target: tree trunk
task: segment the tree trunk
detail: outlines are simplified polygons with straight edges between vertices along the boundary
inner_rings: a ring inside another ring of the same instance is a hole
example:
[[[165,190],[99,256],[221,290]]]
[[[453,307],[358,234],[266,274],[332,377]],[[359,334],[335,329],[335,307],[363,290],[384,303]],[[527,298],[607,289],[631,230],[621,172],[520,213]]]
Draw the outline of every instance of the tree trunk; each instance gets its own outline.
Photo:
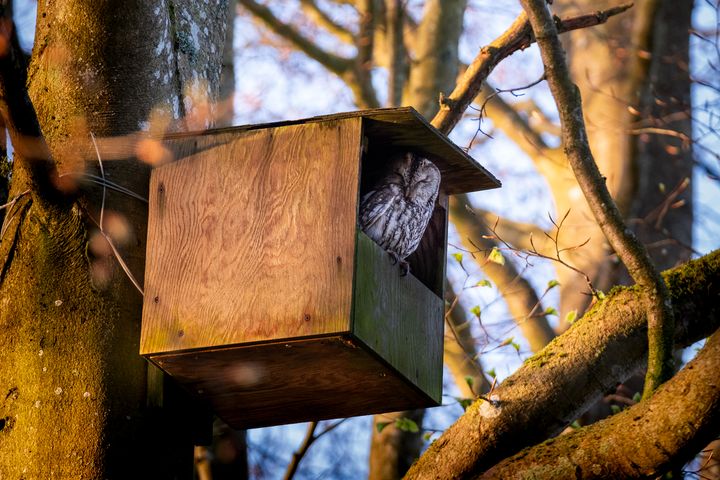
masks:
[[[395,423],[398,419],[406,418],[411,420],[421,428],[425,412],[424,408],[412,411],[396,412],[374,416],[370,453],[369,471],[368,480],[394,480],[402,477],[419,455],[423,443],[421,431],[415,432],[403,430],[397,427]],[[378,424],[390,422],[382,431],[378,431]]]
[[[0,434],[0,478],[192,478],[192,435],[183,419],[157,407],[158,396],[170,393],[153,389],[146,362],[138,355],[142,297],[120,268],[96,225],[100,220],[101,188],[78,185],[67,176],[51,179],[66,195],[47,199],[28,172],[28,158],[16,157],[11,196],[29,187],[33,192],[18,207],[19,214],[0,244],[0,326],[0,349],[5,359],[0,365],[1,417],[6,419]],[[88,171],[101,175],[89,136],[117,138],[98,141],[106,178],[146,197],[150,167],[133,159],[136,155],[134,131],[150,128],[164,134],[163,124],[183,129],[183,123],[210,124],[198,109],[200,97],[217,93],[226,11],[219,0],[196,4],[190,1],[144,2],[50,0],[39,3],[37,34],[27,85],[43,132],[59,174]],[[146,226],[146,204],[110,191],[104,203],[104,228],[116,243],[125,262],[142,285]]]

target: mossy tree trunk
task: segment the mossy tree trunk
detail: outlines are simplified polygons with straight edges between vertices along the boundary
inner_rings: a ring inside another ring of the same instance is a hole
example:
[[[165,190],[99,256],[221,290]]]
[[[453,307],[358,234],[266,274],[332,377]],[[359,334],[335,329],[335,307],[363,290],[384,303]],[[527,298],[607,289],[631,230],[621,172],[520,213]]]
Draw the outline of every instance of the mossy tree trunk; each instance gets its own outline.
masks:
[[[178,0],[152,2],[130,1],[51,0],[39,3],[36,39],[26,85],[52,159],[50,171],[58,170],[51,178],[40,178],[34,141],[28,138],[25,149],[16,148],[11,198],[27,190],[9,213],[13,216],[0,245],[0,345],[3,358],[0,370],[0,478],[190,478],[192,474],[192,439],[187,420],[158,407],[163,392],[148,386],[148,365],[138,354],[142,297],[119,266],[98,228],[102,199],[101,188],[72,180],[71,171],[101,175],[90,139],[91,132],[97,137],[106,178],[146,197],[150,166],[135,159],[137,154],[152,157],[152,143],[141,143],[140,129],[160,133],[169,130],[210,126],[212,120],[202,110],[204,99],[214,97],[218,87],[225,26],[224,0],[197,2]],[[142,282],[145,252],[146,204],[130,197],[108,192],[103,213],[106,229],[132,273]]]

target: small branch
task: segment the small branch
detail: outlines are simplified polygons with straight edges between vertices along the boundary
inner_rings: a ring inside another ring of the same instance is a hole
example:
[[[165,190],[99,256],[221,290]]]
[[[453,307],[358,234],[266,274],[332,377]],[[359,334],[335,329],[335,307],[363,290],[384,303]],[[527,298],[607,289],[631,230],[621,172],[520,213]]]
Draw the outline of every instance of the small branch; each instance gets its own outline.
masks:
[[[294,27],[279,20],[272,12],[269,8],[252,0],[238,0],[238,2],[275,33],[291,43],[298,49],[337,75],[342,76],[352,67],[352,60],[341,57],[324,50],[298,32]]]
[[[448,285],[447,290],[454,293],[453,305],[445,315],[446,329],[446,337],[444,341],[444,364],[449,368],[462,395],[470,399],[478,394],[488,392],[490,388],[490,384],[483,371],[473,336],[468,326],[468,320],[464,309],[456,304],[462,292],[453,292],[452,285]],[[472,378],[472,388],[467,381],[467,377]]]
[[[3,218],[2,225],[0,228],[0,242],[4,236],[7,229],[10,223],[16,214],[14,211],[14,205],[18,202],[20,198],[31,193],[31,190],[26,190],[13,197],[13,199],[6,203],[0,206],[0,210],[8,209],[7,212]]]
[[[283,479],[288,480],[292,479],[298,469],[300,462],[303,458],[312,444],[319,438],[342,424],[347,419],[342,419],[328,426],[319,433],[315,434],[319,422],[315,421],[309,423],[304,440],[294,453],[291,461],[287,468]]]
[[[549,149],[547,145],[540,135],[536,133],[524,119],[520,117],[513,108],[498,96],[502,93],[510,93],[517,98],[522,95],[515,92],[530,88],[545,80],[544,74],[541,78],[526,86],[508,89],[492,89],[484,82],[481,92],[476,100],[480,100],[480,97],[484,97],[480,105],[477,130],[467,149],[471,149],[475,140],[479,133],[489,136],[482,129],[482,123],[484,118],[488,112],[487,107],[490,100],[496,99],[497,108],[493,109],[498,113],[507,115],[508,119],[513,127],[518,126],[521,130],[520,134],[528,140],[516,142],[532,157]],[[512,130],[505,133],[511,138],[519,136],[513,135]],[[527,148],[528,141],[532,144],[532,150]]]
[[[482,266],[483,271],[497,287],[502,295],[515,322],[519,327],[534,352],[538,351],[554,338],[554,333],[544,315],[533,316],[533,312],[541,302],[532,286],[517,270],[511,262],[505,262],[504,266],[493,262],[488,262]],[[464,245],[477,250],[490,251],[498,245],[494,239],[484,234],[489,231],[484,222],[480,221],[464,206],[469,203],[465,195],[458,195],[450,198],[450,216]]]
[[[499,62],[516,51],[524,49],[536,41],[525,13],[522,13],[504,33],[488,45],[482,48],[456,86],[452,93],[444,99],[440,106],[440,110],[431,122],[437,129],[446,134],[450,132],[461,118],[467,108],[480,91],[482,84]],[[558,33],[584,28],[604,23],[612,16],[617,15],[629,9],[633,4],[626,4],[606,10],[561,20],[557,22]]]
[[[317,420],[309,423],[304,440],[298,448],[293,454],[291,462],[288,466],[285,474],[283,478],[284,480],[288,480],[292,479],[296,472],[302,459],[312,444],[317,438],[314,434],[318,424]]]
[[[597,222],[611,246],[624,264],[635,281],[644,291],[648,310],[648,336],[649,346],[647,375],[643,395],[647,397],[663,382],[672,376],[674,367],[672,358],[674,319],[667,286],[653,264],[644,246],[626,226],[618,208],[607,189],[604,178],[600,173],[590,150],[584,120],[579,90],[571,79],[558,36],[557,26],[544,0],[520,0],[528,16],[539,45],[549,86],[558,107],[563,133],[563,144],[570,164],[580,187]]]
[[[301,5],[306,15],[318,25],[322,27],[329,32],[335,35],[338,39],[347,44],[352,44],[354,41],[354,35],[348,29],[336,22],[321,9],[314,0],[300,0]]]

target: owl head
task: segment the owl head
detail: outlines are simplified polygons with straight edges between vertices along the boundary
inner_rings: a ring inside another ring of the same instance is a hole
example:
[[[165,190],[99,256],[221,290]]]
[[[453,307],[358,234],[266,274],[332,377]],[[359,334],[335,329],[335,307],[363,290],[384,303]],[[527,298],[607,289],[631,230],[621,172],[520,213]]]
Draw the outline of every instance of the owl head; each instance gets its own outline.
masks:
[[[405,179],[405,195],[408,200],[418,205],[425,205],[431,208],[437,197],[440,186],[440,171],[430,160],[411,153],[407,153],[406,158],[409,163]]]

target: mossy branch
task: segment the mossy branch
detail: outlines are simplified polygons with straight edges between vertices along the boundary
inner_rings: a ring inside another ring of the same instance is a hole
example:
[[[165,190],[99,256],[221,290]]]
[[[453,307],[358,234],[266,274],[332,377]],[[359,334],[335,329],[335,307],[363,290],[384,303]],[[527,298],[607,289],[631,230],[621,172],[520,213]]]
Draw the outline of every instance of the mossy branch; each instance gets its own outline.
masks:
[[[645,305],[638,287],[616,287],[568,330],[554,340],[543,350],[526,361],[524,365],[493,391],[499,402],[497,407],[478,401],[428,449],[408,473],[407,478],[472,478],[525,447],[531,446],[557,434],[611,389],[634,374],[647,360],[647,319]],[[671,295],[676,319],[675,343],[685,346],[705,337],[720,327],[720,302],[715,301],[720,295],[720,249],[706,256],[664,273]]]
[[[625,224],[619,209],[612,198],[590,150],[583,114],[579,90],[570,77],[563,50],[558,37],[558,28],[545,0],[520,0],[528,17],[539,46],[548,84],[557,105],[561,122],[564,149],[579,185],[597,222],[606,238],[637,284],[642,287],[648,311],[648,336],[649,348],[647,373],[644,390],[644,397],[648,397],[662,383],[672,376],[674,367],[672,358],[674,318],[667,288],[660,274],[655,268],[645,247]]]
[[[613,478],[659,478],[673,466],[680,466],[691,459],[703,447],[717,437],[717,426],[720,421],[720,385],[717,381],[717,373],[720,369],[720,330],[711,336],[699,354],[672,379],[660,387],[655,395],[647,401],[641,402],[613,416],[584,428],[547,441],[504,460],[478,478],[485,479],[532,478],[537,480],[567,478],[600,479]]]

